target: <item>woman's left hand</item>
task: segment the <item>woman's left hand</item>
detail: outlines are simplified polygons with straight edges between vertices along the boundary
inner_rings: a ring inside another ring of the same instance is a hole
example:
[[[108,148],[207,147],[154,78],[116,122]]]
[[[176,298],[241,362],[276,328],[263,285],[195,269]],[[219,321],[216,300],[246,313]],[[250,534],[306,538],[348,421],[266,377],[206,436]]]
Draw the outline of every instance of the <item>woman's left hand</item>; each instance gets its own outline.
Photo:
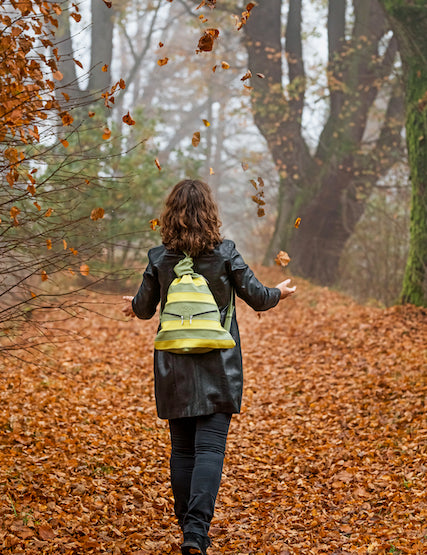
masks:
[[[133,311],[132,307],[132,303],[133,297],[129,296],[123,296],[122,299],[130,303],[125,308],[121,309],[125,316],[130,317],[135,317],[135,313]]]

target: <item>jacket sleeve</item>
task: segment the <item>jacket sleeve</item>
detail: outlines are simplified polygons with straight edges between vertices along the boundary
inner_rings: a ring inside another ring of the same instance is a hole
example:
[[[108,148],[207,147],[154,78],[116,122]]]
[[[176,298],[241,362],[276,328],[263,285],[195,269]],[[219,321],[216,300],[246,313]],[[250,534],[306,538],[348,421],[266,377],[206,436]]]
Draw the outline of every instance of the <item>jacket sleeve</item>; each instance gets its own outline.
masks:
[[[277,288],[270,288],[263,285],[255,276],[253,272],[245,262],[233,243],[230,258],[230,270],[232,282],[237,295],[243,300],[252,308],[257,311],[264,311],[276,306],[280,299],[280,290]]]
[[[133,310],[136,316],[141,319],[150,319],[155,314],[157,306],[160,300],[160,286],[156,271],[150,259],[150,253],[148,253],[149,259],[149,263],[143,275],[143,279],[138,291],[134,298],[133,297],[132,306]]]

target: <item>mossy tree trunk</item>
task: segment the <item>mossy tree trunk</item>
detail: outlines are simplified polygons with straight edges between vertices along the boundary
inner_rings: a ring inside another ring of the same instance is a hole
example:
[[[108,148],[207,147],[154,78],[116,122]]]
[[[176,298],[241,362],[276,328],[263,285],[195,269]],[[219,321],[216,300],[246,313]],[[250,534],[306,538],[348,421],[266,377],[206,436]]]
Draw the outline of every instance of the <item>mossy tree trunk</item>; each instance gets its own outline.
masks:
[[[402,302],[427,307],[427,141],[427,5],[425,0],[381,0],[398,40],[404,73],[405,84],[406,128],[407,143],[412,189],[410,236],[410,247],[401,296]]]

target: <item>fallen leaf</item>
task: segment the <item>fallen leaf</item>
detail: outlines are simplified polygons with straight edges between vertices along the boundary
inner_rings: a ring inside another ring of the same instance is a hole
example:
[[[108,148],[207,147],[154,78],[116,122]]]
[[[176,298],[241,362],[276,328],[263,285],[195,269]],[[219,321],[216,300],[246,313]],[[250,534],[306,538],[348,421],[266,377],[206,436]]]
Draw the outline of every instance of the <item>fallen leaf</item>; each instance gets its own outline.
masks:
[[[39,534],[42,539],[46,541],[52,540],[55,536],[53,529],[47,524],[39,526],[38,531]]]

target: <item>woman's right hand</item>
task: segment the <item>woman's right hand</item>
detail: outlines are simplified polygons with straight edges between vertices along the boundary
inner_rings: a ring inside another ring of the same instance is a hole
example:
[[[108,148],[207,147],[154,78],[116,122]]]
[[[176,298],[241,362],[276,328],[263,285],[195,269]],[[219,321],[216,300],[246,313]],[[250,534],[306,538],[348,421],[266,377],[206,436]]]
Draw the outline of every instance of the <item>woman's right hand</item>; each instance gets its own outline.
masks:
[[[135,317],[135,313],[133,311],[132,307],[132,303],[133,297],[129,296],[123,296],[122,299],[126,301],[127,301],[128,304],[122,310],[125,316],[130,317]]]
[[[296,286],[290,287],[288,286],[291,280],[287,279],[275,286],[280,290],[281,294],[280,298],[281,300],[291,295],[295,292],[296,288]]]

